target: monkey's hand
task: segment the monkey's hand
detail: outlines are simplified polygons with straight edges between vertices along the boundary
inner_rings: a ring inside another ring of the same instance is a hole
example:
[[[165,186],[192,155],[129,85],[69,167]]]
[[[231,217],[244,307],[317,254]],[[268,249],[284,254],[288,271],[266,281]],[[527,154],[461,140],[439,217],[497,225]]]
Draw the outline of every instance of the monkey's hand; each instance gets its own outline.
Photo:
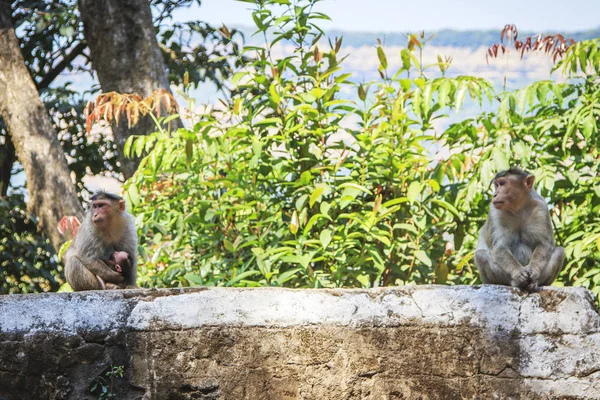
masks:
[[[110,268],[119,273],[122,273],[123,271],[122,267],[113,260],[111,259],[104,261]]]
[[[537,278],[533,274],[533,270],[529,267],[524,267],[519,269],[516,273],[512,274],[511,279],[511,286],[520,288],[521,289],[530,291],[534,290],[537,286]]]
[[[529,276],[529,281],[527,285],[524,289],[530,292],[532,292],[536,290],[538,286],[539,276],[540,275],[538,271],[530,265],[527,265],[524,269]]]

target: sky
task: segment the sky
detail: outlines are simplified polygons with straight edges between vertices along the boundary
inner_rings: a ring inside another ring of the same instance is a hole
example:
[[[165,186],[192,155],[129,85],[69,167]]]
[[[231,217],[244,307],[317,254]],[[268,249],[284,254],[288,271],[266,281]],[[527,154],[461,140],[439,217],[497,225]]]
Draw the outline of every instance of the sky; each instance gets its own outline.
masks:
[[[333,21],[319,25],[325,29],[338,29],[348,31],[367,31],[412,32],[421,30],[432,31],[448,28],[463,30],[478,29],[501,29],[506,23],[514,23],[520,31],[527,31],[551,33],[558,32],[562,33],[596,28],[600,26],[600,0],[472,0],[324,0],[316,5],[315,10],[327,14]],[[224,23],[229,26],[254,26],[249,9],[253,5],[232,0],[202,0],[202,6],[179,10],[174,18],[179,21],[198,19],[217,25]]]

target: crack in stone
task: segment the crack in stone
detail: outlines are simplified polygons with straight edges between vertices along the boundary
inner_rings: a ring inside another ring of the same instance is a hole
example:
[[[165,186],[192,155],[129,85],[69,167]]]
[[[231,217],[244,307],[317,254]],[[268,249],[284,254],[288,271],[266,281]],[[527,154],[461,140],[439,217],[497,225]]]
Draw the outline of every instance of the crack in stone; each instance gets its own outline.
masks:
[[[372,371],[360,373],[359,372],[358,376],[364,378],[372,378],[376,375],[380,373],[384,372],[384,370],[378,370],[376,371]]]
[[[421,308],[418,303],[413,296],[413,292],[412,291],[408,293],[411,299],[419,311],[422,318],[424,318],[424,314],[422,309]]]
[[[600,367],[592,369],[589,372],[587,371],[584,372],[576,375],[577,377],[582,378],[589,377],[594,374],[599,373],[600,373]]]

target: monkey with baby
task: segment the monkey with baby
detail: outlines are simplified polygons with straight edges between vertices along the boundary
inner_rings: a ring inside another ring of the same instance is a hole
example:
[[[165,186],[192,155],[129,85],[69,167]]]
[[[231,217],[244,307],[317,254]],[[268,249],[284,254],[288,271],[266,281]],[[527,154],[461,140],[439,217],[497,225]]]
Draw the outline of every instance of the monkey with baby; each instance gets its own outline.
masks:
[[[102,191],[92,195],[90,208],[76,234],[66,254],[65,276],[74,291],[134,288],[136,284],[137,250],[137,234],[133,218],[125,209],[125,201],[119,196]]]

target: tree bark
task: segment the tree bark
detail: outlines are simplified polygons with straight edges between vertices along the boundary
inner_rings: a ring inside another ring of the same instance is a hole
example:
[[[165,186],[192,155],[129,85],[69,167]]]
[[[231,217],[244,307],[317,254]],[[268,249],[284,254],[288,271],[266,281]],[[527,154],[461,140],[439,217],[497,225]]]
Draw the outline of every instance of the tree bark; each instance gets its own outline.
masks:
[[[24,61],[11,19],[11,9],[7,1],[0,1],[0,117],[4,120],[20,161],[26,173],[28,194],[28,209],[38,217],[40,226],[57,251],[65,239],[58,233],[57,226],[62,216],[71,215],[82,217],[83,210],[77,197],[75,188],[70,178],[70,174],[63,151],[46,110]]]
[[[11,178],[11,173],[13,165],[16,160],[16,156],[15,149],[10,136],[5,136],[5,143],[0,146],[0,197],[4,197],[7,193]]]
[[[148,0],[79,0],[79,7],[88,46],[90,50],[93,67],[96,70],[103,92],[115,91],[121,93],[134,93],[146,97],[159,87],[170,91],[164,61],[156,37],[156,33],[152,20],[150,5]],[[118,126],[113,124],[112,128],[118,148],[121,170],[126,178],[132,177],[140,160],[127,159],[123,155],[123,150],[126,139],[131,135],[144,135],[157,130],[150,117],[142,118],[136,126],[128,128],[126,121],[120,120]]]

